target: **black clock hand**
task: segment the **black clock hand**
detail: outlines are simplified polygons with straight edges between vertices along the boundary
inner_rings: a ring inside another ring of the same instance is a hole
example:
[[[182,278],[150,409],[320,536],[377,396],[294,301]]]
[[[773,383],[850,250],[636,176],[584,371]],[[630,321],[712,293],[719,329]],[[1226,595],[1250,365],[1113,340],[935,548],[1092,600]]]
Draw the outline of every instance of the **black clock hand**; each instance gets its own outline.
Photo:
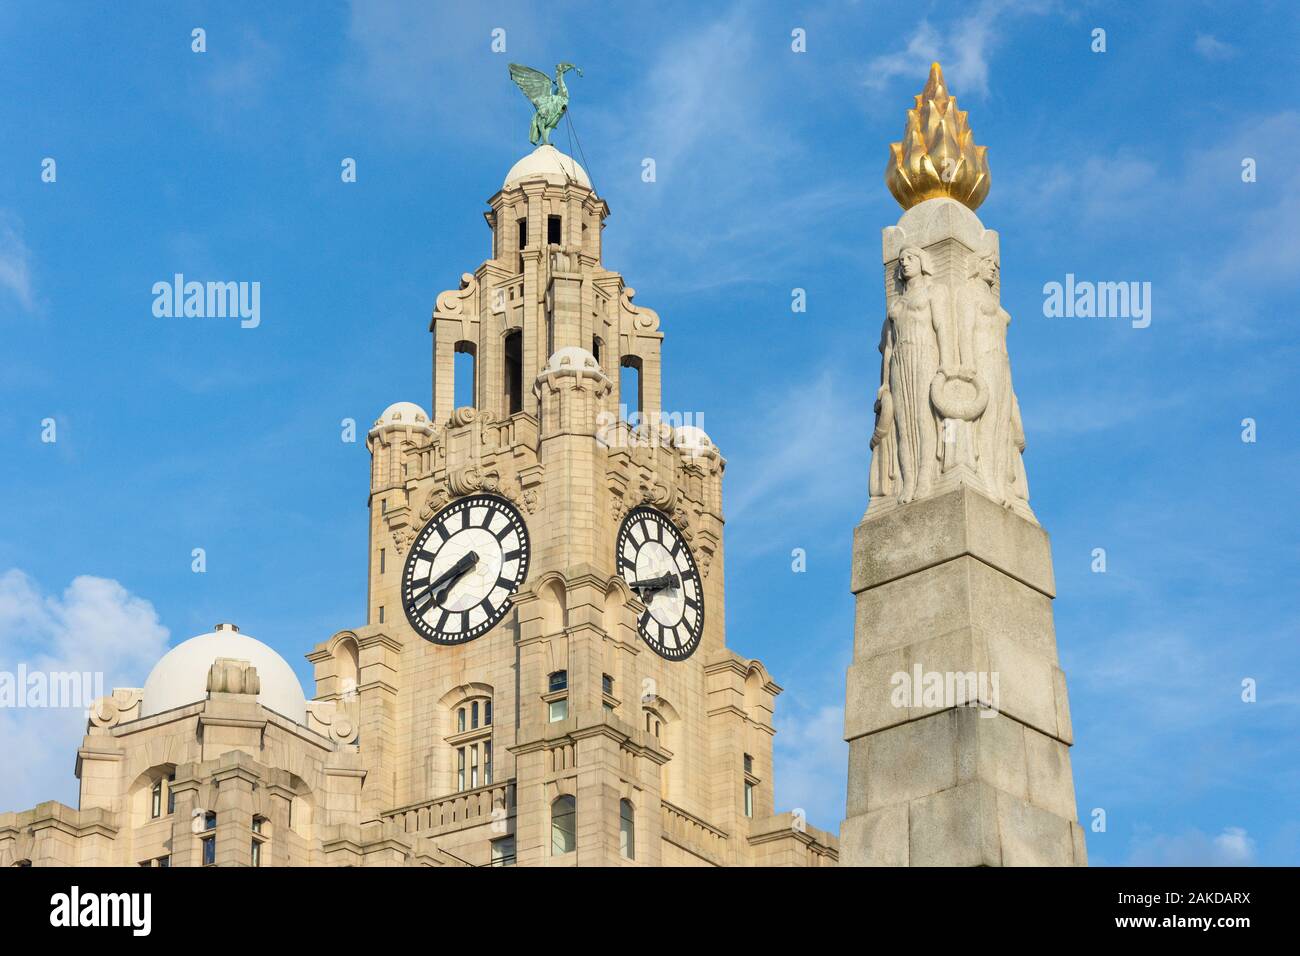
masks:
[[[433,594],[436,600],[439,593],[449,587],[458,578],[475,566],[478,560],[477,552],[471,551],[463,556],[451,567],[428,585],[428,591]]]
[[[658,577],[640,581],[633,582],[630,587],[635,590],[660,590],[669,587],[680,587],[680,576],[670,573],[666,573]]]

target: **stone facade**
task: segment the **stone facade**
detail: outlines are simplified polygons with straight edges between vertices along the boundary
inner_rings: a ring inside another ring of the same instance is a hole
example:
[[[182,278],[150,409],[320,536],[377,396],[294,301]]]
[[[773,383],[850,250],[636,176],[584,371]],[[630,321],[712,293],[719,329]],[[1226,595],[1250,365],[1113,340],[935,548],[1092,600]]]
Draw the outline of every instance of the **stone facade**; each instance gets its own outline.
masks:
[[[367,435],[371,455],[368,621],[313,648],[316,693],[300,723],[264,706],[256,667],[233,658],[212,661],[205,700],[142,717],[139,691],[119,690],[97,706],[77,761],[82,808],[45,804],[21,814],[0,814],[0,864],[140,864],[301,865],[834,865],[837,840],[774,808],[772,746],[776,684],[761,663],[728,649],[724,629],[722,477],[726,461],[705,434],[660,414],[661,322],[601,260],[601,236],[608,210],[574,160],[545,145],[518,163],[488,204],[493,256],[438,298],[433,314],[432,415],[410,402],[390,406]],[[525,519],[532,552],[528,573],[504,619],[478,638],[454,645],[431,643],[414,630],[404,609],[403,568],[417,535],[441,510],[468,494],[501,496]],[[642,638],[637,626],[648,605],[618,571],[615,548],[623,516],[642,505],[666,515],[688,545],[700,575],[705,612],[699,645],[683,661],[661,657]],[[457,352],[473,360],[472,406],[455,407]],[[620,366],[639,371],[639,394],[620,395]]]

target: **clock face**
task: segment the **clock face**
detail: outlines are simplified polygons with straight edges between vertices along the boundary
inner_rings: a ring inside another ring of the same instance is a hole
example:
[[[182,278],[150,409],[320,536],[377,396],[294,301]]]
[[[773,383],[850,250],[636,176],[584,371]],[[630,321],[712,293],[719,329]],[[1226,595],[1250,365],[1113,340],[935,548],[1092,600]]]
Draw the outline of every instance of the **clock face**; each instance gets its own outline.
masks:
[[[412,545],[402,575],[402,602],[409,623],[425,638],[439,644],[459,644],[477,638],[496,624],[512,606],[512,596],[526,579],[531,549],[524,521],[518,511],[504,498],[483,494],[459,499],[442,510],[422,529]]]
[[[656,509],[643,506],[630,511],[622,524],[617,541],[617,560],[619,573],[647,607],[638,621],[640,633],[647,644],[661,656],[671,660],[683,660],[693,653],[701,639],[704,619],[704,600],[699,574],[689,548],[672,522]]]

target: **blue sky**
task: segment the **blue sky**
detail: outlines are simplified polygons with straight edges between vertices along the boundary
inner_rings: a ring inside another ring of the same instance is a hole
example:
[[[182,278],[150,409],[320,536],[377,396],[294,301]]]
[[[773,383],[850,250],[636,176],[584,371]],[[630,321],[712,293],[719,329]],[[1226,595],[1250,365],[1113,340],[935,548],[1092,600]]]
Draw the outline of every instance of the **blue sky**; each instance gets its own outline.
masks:
[[[992,190],[979,216],[1002,236],[1002,281],[1034,509],[1052,537],[1058,588],[1055,624],[1077,732],[1073,763],[1081,818],[1103,807],[1108,827],[1088,835],[1092,863],[1300,863],[1300,685],[1296,411],[1300,112],[1288,83],[1299,30],[1291,5],[1263,3],[1247,17],[1230,3],[1078,4],[986,0],[960,4],[895,3],[582,5],[264,4],[5,4],[0,19],[6,91],[0,109],[0,661],[63,661],[107,671],[109,685],[138,686],[162,649],[227,619],[282,651],[311,687],[304,651],[364,617],[367,451],[338,439],[342,418],[366,425],[393,400],[430,401],[427,321],[435,296],[486,255],[485,201],[527,146],[528,110],[505,65],[574,62],[572,117],[595,185],[611,206],[604,257],[664,319],[664,408],[696,413],[726,456],[728,643],[763,660],[786,690],[778,703],[778,802],[835,831],[842,816],[846,749],[841,740],[844,669],[851,655],[850,535],[866,504],[867,446],[883,305],[878,236],[901,212],[883,185],[884,160],[935,57],[991,160]],[[1,808],[74,797],[78,715],[0,711]],[[261,325],[153,317],[151,286],[174,275],[262,283]],[[1153,323],[1043,317],[1043,285],[1065,278],[1152,283]],[[358,183],[340,183],[341,158],[357,159]],[[190,573],[192,548],[207,549],[207,574]],[[207,29],[207,53],[190,52],[192,28]],[[807,313],[791,313],[791,289],[807,290]],[[791,549],[807,550],[807,573],[791,573]],[[1089,571],[1096,547],[1107,549],[1107,573]],[[793,28],[807,30],[807,53],[791,52]],[[58,442],[40,441],[44,418],[57,421]],[[1257,681],[1258,702],[1241,701],[1242,679]],[[506,29],[506,54],[489,49],[495,27]],[[57,161],[57,182],[41,182],[43,158]],[[1106,53],[1091,52],[1093,29],[1106,29]],[[1242,182],[1242,159],[1256,160],[1257,182]],[[1242,442],[1242,419],[1256,420],[1257,442]],[[643,158],[656,159],[656,182],[641,181]]]

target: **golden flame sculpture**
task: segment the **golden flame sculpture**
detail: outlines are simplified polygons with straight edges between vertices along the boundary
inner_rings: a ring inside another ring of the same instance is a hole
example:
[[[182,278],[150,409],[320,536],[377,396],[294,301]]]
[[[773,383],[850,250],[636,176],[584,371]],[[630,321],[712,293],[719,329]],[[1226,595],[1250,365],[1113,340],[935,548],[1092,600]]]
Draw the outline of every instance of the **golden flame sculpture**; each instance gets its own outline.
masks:
[[[950,197],[975,210],[987,196],[989,188],[989,169],[986,146],[976,146],[966,111],[958,110],[956,98],[949,95],[939,62],[931,64],[928,81],[922,93],[915,97],[915,107],[908,110],[906,126],[902,141],[890,144],[890,157],[885,174],[885,181],[892,194],[905,210],[930,198]]]

